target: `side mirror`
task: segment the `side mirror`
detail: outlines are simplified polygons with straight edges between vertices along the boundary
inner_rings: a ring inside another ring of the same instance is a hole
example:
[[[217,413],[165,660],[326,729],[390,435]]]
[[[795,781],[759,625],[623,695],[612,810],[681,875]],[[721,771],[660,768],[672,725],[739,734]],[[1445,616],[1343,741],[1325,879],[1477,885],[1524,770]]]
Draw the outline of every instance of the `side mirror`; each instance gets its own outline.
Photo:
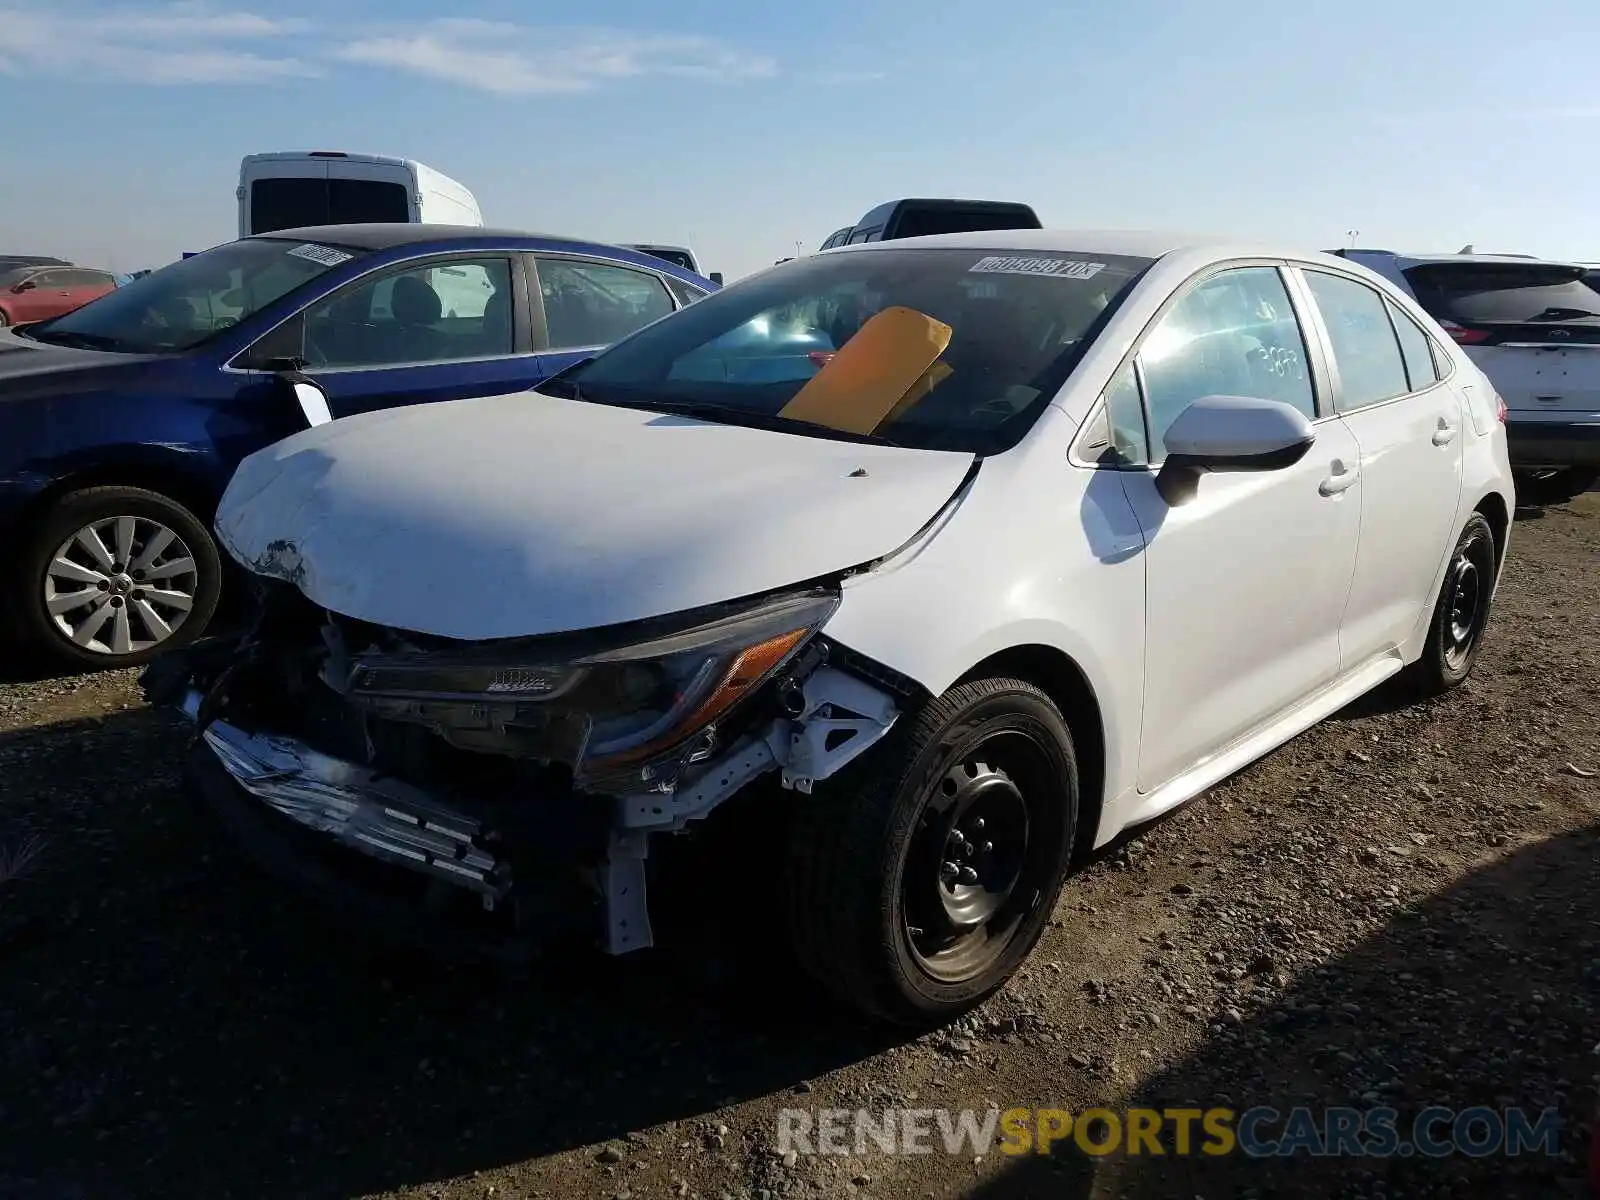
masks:
[[[1315,439],[1315,431],[1308,419],[1298,410],[1282,402],[1250,397],[1214,395],[1199,399],[1183,410],[1165,433],[1166,459],[1155,481],[1158,492],[1169,505],[1176,506],[1194,498],[1202,473],[1270,471],[1290,467],[1304,457]]]
[[[1164,435],[1167,457],[1163,469],[1212,472],[1270,471],[1290,467],[1304,457],[1315,440],[1315,429],[1303,413],[1284,402],[1251,397],[1214,395],[1199,399],[1183,410]]]
[[[724,284],[723,273],[719,271],[709,272],[708,279],[720,287]]]
[[[37,289],[37,283],[31,279],[20,281],[12,290],[15,293],[21,293]]]
[[[277,375],[277,386],[290,396],[309,427],[313,427],[330,422],[333,418],[325,392],[313,379],[296,371],[285,371]]]

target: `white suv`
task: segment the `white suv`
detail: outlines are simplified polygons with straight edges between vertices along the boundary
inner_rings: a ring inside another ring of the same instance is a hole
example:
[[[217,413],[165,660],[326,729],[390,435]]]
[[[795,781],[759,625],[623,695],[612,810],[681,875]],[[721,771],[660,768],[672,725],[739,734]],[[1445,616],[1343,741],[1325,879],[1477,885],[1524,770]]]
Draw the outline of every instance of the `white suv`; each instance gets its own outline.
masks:
[[[1517,473],[1518,497],[1535,502],[1560,502],[1590,489],[1600,478],[1600,270],[1593,266],[1508,255],[1404,255],[1382,250],[1352,249],[1332,252],[1365,265],[1411,294],[1469,355],[1505,400],[1511,464]]]

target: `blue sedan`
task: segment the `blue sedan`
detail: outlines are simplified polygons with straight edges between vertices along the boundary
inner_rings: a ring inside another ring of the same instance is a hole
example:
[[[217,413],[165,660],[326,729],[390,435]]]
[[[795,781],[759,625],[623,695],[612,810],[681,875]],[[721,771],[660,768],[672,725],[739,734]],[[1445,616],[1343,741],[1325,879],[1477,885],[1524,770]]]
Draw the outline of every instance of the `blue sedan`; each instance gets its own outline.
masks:
[[[216,501],[240,459],[306,424],[291,381],[308,375],[325,395],[332,418],[392,406],[520,391],[717,288],[710,280],[653,257],[613,246],[494,230],[414,224],[362,224],[281,231],[228,243],[162,268],[62,317],[0,331],[0,613],[11,617],[24,644],[67,666],[128,667],[201,634],[219,604],[224,568],[208,528]]]

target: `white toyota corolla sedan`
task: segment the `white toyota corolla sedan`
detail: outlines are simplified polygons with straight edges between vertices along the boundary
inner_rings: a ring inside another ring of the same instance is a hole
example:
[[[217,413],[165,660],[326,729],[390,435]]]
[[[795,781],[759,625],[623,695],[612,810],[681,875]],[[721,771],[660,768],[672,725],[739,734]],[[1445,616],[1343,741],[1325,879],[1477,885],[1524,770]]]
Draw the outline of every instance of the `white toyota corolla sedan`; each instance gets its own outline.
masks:
[[[457,948],[522,945],[575,921],[616,954],[651,944],[644,859],[653,834],[691,831],[745,804],[781,817],[780,832],[734,844],[781,872],[786,924],[802,963],[850,1004],[893,1021],[938,1022],[998,989],[1037,942],[1075,858],[1194,796],[1394,675],[1435,693],[1463,682],[1480,650],[1515,505],[1499,396],[1415,302],[1352,262],[1277,246],[1144,234],[1005,230],[846,247],[772,267],[655,323],[531,392],[376,412],[310,427],[245,461],[220,504],[219,540],[260,583],[256,627],[158,660],[144,678],[151,699],[183,707],[200,726],[191,775],[246,847],[354,910],[393,915]]]

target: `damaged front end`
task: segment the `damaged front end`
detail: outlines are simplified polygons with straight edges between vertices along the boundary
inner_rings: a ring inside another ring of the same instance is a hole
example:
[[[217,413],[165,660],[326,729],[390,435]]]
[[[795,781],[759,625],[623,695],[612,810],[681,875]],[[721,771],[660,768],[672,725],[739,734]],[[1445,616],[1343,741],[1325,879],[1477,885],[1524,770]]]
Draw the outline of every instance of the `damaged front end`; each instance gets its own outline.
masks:
[[[653,944],[644,880],[649,834],[681,831],[769,772],[800,793],[832,775],[886,734],[913,690],[889,674],[858,663],[819,634],[840,601],[833,587],[808,588],[611,629],[471,643],[366,624],[316,607],[287,581],[258,578],[258,613],[248,634],[209,640],[154,661],[140,681],[150,702],[179,708],[195,722],[202,766],[216,780],[226,776],[229,801],[312,838],[307,855],[337,846],[331,870],[359,886],[356,852],[406,879],[428,909],[481,909],[524,937],[590,909],[610,954]],[[234,820],[237,836],[257,836]]]

